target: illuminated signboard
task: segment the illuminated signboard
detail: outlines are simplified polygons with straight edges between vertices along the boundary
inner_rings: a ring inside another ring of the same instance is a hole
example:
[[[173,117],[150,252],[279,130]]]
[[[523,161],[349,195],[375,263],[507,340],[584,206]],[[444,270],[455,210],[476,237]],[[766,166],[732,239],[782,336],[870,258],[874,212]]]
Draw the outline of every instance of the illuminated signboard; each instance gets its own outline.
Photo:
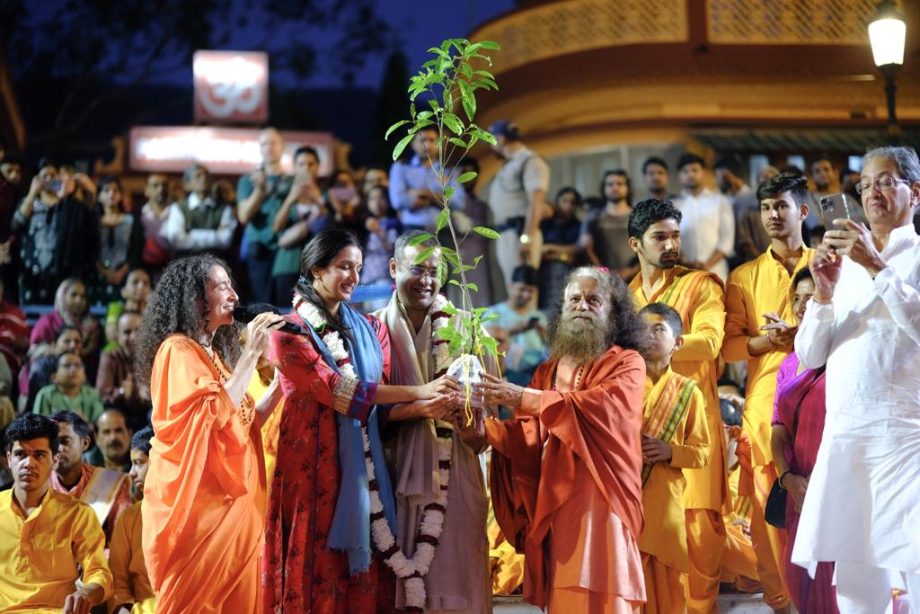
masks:
[[[201,163],[213,174],[242,174],[251,172],[261,165],[262,159],[258,140],[260,129],[192,127],[133,127],[130,132],[130,168],[137,171],[180,173],[193,162]],[[326,176],[333,172],[333,134],[325,132],[313,132],[281,131],[286,146],[282,163],[287,172],[293,169],[293,152],[302,145],[310,145],[318,151],[320,159],[320,174]]]
[[[193,58],[195,118],[197,122],[216,123],[237,123],[262,124],[268,120],[268,57],[266,52],[212,51],[195,51]]]

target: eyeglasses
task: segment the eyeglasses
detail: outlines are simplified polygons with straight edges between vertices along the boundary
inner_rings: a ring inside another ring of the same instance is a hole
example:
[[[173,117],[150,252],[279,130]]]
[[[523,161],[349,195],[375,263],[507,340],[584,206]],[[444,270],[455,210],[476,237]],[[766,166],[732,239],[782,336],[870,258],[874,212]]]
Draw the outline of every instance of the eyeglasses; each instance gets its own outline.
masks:
[[[902,183],[909,184],[910,182],[906,180],[892,177],[887,175],[882,177],[878,178],[873,181],[861,181],[855,185],[856,192],[861,195],[862,193],[870,190],[874,187],[881,191],[888,191],[894,189],[898,183]]]
[[[424,279],[426,276],[435,281],[439,280],[439,273],[437,268],[428,268],[420,266],[408,266],[403,265],[403,266],[413,278]]]

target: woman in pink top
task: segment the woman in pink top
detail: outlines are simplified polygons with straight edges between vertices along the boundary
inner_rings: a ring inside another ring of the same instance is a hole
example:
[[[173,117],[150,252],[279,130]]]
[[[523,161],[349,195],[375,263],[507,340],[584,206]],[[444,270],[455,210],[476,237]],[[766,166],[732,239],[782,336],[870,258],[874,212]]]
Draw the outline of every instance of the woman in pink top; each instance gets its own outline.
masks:
[[[783,488],[788,491],[785,526],[788,533],[784,555],[786,562],[785,577],[790,596],[797,610],[802,614],[837,614],[835,589],[832,584],[834,568],[833,563],[819,563],[813,580],[806,569],[792,564],[790,559],[802,506],[823,434],[825,418],[825,377],[824,368],[813,370],[802,367],[795,352],[791,352],[782,364],[777,374],[777,389],[774,406],[772,441],[773,458]],[[809,268],[804,268],[797,273],[792,282],[794,310],[799,323],[804,315],[806,304],[814,293],[815,287]]]

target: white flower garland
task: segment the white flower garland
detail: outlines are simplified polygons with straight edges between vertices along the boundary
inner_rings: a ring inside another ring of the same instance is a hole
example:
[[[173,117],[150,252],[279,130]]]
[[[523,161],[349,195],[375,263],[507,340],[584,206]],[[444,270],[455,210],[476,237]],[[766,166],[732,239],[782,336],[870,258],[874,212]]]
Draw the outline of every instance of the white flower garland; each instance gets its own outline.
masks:
[[[424,578],[429,571],[442,533],[447,505],[451,463],[453,424],[443,421],[436,421],[436,428],[440,489],[433,502],[424,507],[423,516],[417,531],[415,554],[407,558],[399,546],[385,518],[366,426],[361,427],[363,447],[371,501],[371,531],[373,544],[386,563],[398,577],[404,580],[407,612],[423,612],[427,597]],[[353,379],[358,379],[345,345],[339,334],[330,328],[326,330],[327,321],[323,313],[311,303],[296,296],[293,303],[294,311],[319,334],[342,374]],[[443,375],[450,365],[449,344],[437,337],[436,331],[449,325],[450,317],[443,310],[449,301],[440,294],[432,305],[432,341],[436,377]]]

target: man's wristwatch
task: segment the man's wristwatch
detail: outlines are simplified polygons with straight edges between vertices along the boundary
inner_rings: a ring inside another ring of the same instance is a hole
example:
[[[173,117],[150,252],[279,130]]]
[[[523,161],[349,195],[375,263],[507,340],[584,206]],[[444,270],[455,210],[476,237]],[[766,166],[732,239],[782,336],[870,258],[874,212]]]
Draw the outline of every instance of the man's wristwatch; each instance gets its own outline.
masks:
[[[526,234],[522,234],[520,238],[520,242],[522,245],[526,245],[530,243],[530,237]]]

